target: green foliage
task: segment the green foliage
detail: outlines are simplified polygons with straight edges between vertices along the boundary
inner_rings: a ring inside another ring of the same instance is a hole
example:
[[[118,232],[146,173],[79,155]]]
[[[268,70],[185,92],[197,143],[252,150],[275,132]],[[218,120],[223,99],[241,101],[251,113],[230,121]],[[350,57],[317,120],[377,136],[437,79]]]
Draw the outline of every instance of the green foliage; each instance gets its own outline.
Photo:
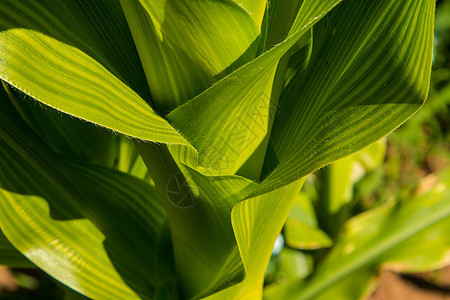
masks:
[[[439,265],[450,242],[446,239],[433,239],[449,228],[447,179],[432,193],[407,202],[392,203],[353,217],[357,204],[351,190],[361,176],[382,162],[385,144],[379,140],[403,123],[419,109],[427,97],[431,70],[434,17],[433,0],[379,1],[332,0],[254,0],[196,1],[174,0],[26,1],[4,0],[0,5],[0,76],[3,86],[0,97],[0,229],[0,263],[12,266],[38,267],[63,284],[90,299],[262,299],[266,271],[275,241],[282,230],[291,249],[282,250],[279,261],[285,282],[275,279],[263,296],[305,299],[326,297],[329,292],[342,298],[362,294],[373,273],[383,264],[422,269]],[[307,175],[337,160],[319,176],[319,192],[314,192],[309,179],[300,193]],[[398,254],[417,240],[434,251],[412,251],[407,257]],[[353,279],[359,282],[359,290],[348,291]],[[299,249],[317,252],[304,255]],[[315,270],[312,260],[321,262]]]

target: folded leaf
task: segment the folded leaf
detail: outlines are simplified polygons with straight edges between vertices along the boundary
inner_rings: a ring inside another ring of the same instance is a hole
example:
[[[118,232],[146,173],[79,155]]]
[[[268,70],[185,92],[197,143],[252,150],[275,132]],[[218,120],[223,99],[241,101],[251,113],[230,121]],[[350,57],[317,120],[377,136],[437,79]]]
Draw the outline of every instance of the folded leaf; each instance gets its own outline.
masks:
[[[149,100],[150,95],[143,70],[124,15],[118,1],[102,0],[62,0],[58,1],[48,0],[37,1],[29,0],[18,1],[14,0],[3,0],[0,5],[0,30],[4,31],[15,28],[19,28],[35,30],[82,51],[100,63],[116,76],[126,83],[144,99]],[[16,49],[21,52],[27,49]]]
[[[233,207],[232,216],[232,220],[233,228],[247,275],[242,282],[215,294],[207,298],[208,300],[229,299],[261,299],[264,277],[274,244],[288,215],[290,209],[304,181],[300,180],[284,188],[272,192],[268,194],[245,200],[240,202]]]
[[[316,7],[309,19],[304,19],[302,25],[295,34],[255,59],[224,78],[202,93],[187,103],[179,107],[167,116],[168,121],[185,136],[199,152],[199,165],[210,170],[215,170],[217,174],[234,174],[250,156],[262,141],[269,130],[269,121],[276,114],[277,108],[272,105],[270,96],[274,77],[279,61],[286,53],[321,16],[339,1],[335,1],[331,4],[321,4]],[[178,147],[175,152],[176,157],[184,157],[184,155],[176,152],[184,149]],[[305,1],[305,5],[312,1]]]
[[[60,111],[97,124],[115,131],[141,139],[167,143],[188,145],[186,140],[162,118],[157,115],[148,104],[126,85],[97,62],[83,52],[77,49],[36,31],[27,29],[11,29],[0,32],[0,77],[4,80],[30,96]]]
[[[263,172],[267,178],[255,194],[262,193],[284,185],[313,171],[337,159],[357,151],[379,139],[393,130],[413,114],[423,103],[427,95],[431,66],[433,33],[434,1],[428,0],[414,1],[345,1],[325,17],[315,28],[312,56],[307,68],[291,80],[281,97],[279,106],[285,114],[275,119],[270,147],[271,151],[266,157],[266,165]],[[274,169],[273,161],[280,162]]]
[[[122,0],[121,3],[135,41],[156,107],[161,112],[166,113],[201,92],[215,81],[214,77],[218,76],[239,59],[245,63],[256,55],[256,47],[251,45],[255,42],[260,32],[261,14],[264,10],[265,1],[257,0],[248,1],[243,5],[230,1],[211,1],[203,0],[195,1],[177,0],[136,0],[126,1]],[[247,11],[244,5],[251,9],[257,11]],[[252,18],[256,17],[259,24]]]

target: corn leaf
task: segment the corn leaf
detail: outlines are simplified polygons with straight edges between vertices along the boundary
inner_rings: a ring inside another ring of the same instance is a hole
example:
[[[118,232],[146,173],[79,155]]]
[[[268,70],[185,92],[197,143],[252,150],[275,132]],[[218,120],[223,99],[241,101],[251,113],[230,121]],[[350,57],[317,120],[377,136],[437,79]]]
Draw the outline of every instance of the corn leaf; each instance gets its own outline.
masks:
[[[37,31],[80,50],[101,64],[112,73],[123,81],[144,99],[149,100],[150,96],[144,73],[125,18],[118,1],[100,0],[95,1],[85,0],[63,0],[59,1],[47,0],[38,1],[28,0],[21,1],[9,0],[3,0],[0,6],[0,31],[23,28]],[[28,51],[20,48],[16,51]]]
[[[57,153],[74,158],[91,162],[109,167],[113,166],[115,147],[115,136],[106,130],[98,127],[91,123],[85,122],[61,113],[40,103],[16,90],[5,87],[9,98],[20,115],[34,131],[38,135]],[[0,93],[4,92],[3,88]]]
[[[119,6],[109,1],[96,4],[74,1],[58,2],[50,1],[26,3],[14,1],[4,1],[0,6],[0,52],[1,78],[32,97],[55,109],[124,134],[147,140],[177,144],[188,144],[169,124],[156,114],[152,109],[137,93],[149,99],[148,88],[144,88],[145,80],[134,46],[130,34],[126,29],[126,22]],[[103,24],[102,17],[117,21],[110,28]],[[66,18],[74,19],[72,24]],[[130,89],[127,84],[131,85],[135,90]],[[99,11],[98,18],[93,17]],[[67,14],[60,13],[67,10]],[[144,79],[144,84],[139,79]]]
[[[121,133],[148,140],[178,144],[189,144],[165,120],[158,116],[146,102],[122,82],[97,62],[79,50],[33,30],[25,29],[10,29],[0,33],[0,77],[20,90],[38,100],[56,109]],[[27,49],[26,53],[21,49]]]
[[[262,141],[268,132],[270,118],[274,117],[276,109],[270,102],[272,84],[279,61],[282,57],[323,14],[335,6],[340,1],[333,1],[314,6],[308,19],[304,19],[298,31],[289,38],[229,75],[187,103],[179,107],[167,116],[168,121],[183,134],[199,152],[199,165],[207,169],[216,170],[218,174],[234,174],[251,155]],[[181,157],[187,156],[175,152],[174,156]],[[305,1],[305,6],[315,1]],[[184,150],[178,147],[178,151]]]
[[[12,245],[0,229],[0,265],[5,265],[10,267],[19,268],[31,268],[35,267],[27,258]]]
[[[266,0],[251,0],[244,3],[236,3],[230,0],[224,1],[209,1],[203,0],[192,2],[183,0],[179,1],[165,0],[133,0],[121,2],[141,58],[155,105],[161,112],[167,112],[193,97],[214,82],[214,78],[222,73],[239,59],[244,62],[253,58],[256,53],[256,43],[259,33]],[[180,28],[187,29],[180,32]]]
[[[58,156],[42,142],[20,118],[5,99],[0,100],[0,170],[0,228],[14,246],[34,264],[73,289],[91,298],[150,298],[163,280],[157,270],[157,260],[155,254],[165,215],[155,190],[151,186],[125,174],[89,164],[71,161]]]
[[[165,145],[159,145],[136,143],[139,149],[160,194],[161,199],[166,199],[165,207],[167,211],[171,231],[178,277],[185,298],[201,298],[243,280],[245,273],[236,243],[230,218],[233,206],[247,196],[258,185],[253,182],[240,176],[206,176],[182,164],[178,165],[172,158]],[[189,274],[184,270],[190,270]]]
[[[274,243],[288,215],[290,209],[295,200],[304,180],[299,180],[286,187],[264,195],[242,201],[233,207],[232,216],[232,222],[240,254],[244,264],[247,275],[242,282],[215,294],[207,298],[208,300],[231,299],[262,299],[262,289],[266,268],[270,258]]]
[[[423,103],[427,94],[431,65],[433,32],[434,2],[429,0],[413,1],[349,1],[344,2],[326,16],[315,28],[312,56],[307,68],[292,79],[282,94],[279,105],[284,113],[275,119],[263,176],[267,177],[262,185],[255,194],[262,193],[284,185],[313,171],[339,158],[355,152],[386,135],[411,116]]]

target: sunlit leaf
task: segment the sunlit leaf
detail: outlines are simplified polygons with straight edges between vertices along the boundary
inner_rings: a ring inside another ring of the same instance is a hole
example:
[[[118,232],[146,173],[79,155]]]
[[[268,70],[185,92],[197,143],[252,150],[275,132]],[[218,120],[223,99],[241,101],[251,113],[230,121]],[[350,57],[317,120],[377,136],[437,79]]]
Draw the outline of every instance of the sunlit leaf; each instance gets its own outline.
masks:
[[[432,54],[434,2],[426,0],[418,1],[349,1],[344,2],[329,13],[315,28],[312,56],[307,68],[293,79],[283,92],[279,104],[284,114],[275,119],[270,147],[271,151],[266,158],[266,166],[263,172],[267,177],[257,192],[263,192],[278,187],[303,176],[337,159],[357,151],[379,139],[393,130],[408,118],[421,106],[427,95]]]
[[[152,259],[165,216],[163,209],[154,188],[130,176],[118,172],[88,164],[70,161],[57,156],[39,139],[19,117],[5,99],[0,99],[0,150],[2,159],[0,161],[0,227],[11,242],[19,251],[36,265],[60,281],[83,294],[93,298],[118,298],[125,299],[151,296],[162,279],[155,271],[156,260]]]

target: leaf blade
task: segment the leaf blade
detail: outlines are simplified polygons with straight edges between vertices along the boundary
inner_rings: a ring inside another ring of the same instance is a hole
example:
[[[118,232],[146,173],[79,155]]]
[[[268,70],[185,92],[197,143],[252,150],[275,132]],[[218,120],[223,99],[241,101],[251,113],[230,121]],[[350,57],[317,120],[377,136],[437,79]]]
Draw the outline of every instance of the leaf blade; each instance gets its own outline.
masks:
[[[177,144],[188,145],[187,141],[176,132],[165,120],[160,117],[133,91],[96,61],[79,50],[38,32],[24,29],[10,29],[0,33],[1,56],[0,63],[0,77],[4,80],[30,96],[58,110],[124,134],[132,136],[140,139]],[[26,53],[20,49],[28,49]]]
[[[137,179],[119,172],[93,165],[64,159],[54,154],[29,128],[14,111],[13,107],[3,99],[0,99],[0,135],[1,169],[6,171],[0,173],[0,225],[2,230],[15,247],[36,265],[60,281],[83,294],[95,298],[117,297],[123,299],[150,297],[162,279],[155,272],[154,261],[146,259],[155,251],[158,235],[164,221],[164,212],[153,187]]]
[[[280,101],[280,105],[286,114],[275,120],[272,137],[272,153],[267,157],[264,171],[266,178],[264,184],[254,193],[261,193],[284,185],[290,181],[303,176],[337,159],[357,151],[374,142],[393,130],[413,114],[423,103],[427,94],[431,67],[433,18],[434,5],[432,1],[408,2],[403,3],[387,1],[376,3],[355,3],[351,1],[346,1],[336,8],[326,20],[319,23],[315,32],[315,48],[308,68],[291,81]],[[356,27],[361,27],[357,35],[349,34]],[[268,163],[272,160],[280,162],[275,168]],[[345,145],[339,142],[343,137],[346,141]],[[390,31],[392,27],[397,29],[396,33]],[[417,42],[427,46],[417,47]],[[410,57],[417,59],[414,64]],[[310,85],[309,89],[301,88]],[[427,14],[420,14],[421,10]]]

